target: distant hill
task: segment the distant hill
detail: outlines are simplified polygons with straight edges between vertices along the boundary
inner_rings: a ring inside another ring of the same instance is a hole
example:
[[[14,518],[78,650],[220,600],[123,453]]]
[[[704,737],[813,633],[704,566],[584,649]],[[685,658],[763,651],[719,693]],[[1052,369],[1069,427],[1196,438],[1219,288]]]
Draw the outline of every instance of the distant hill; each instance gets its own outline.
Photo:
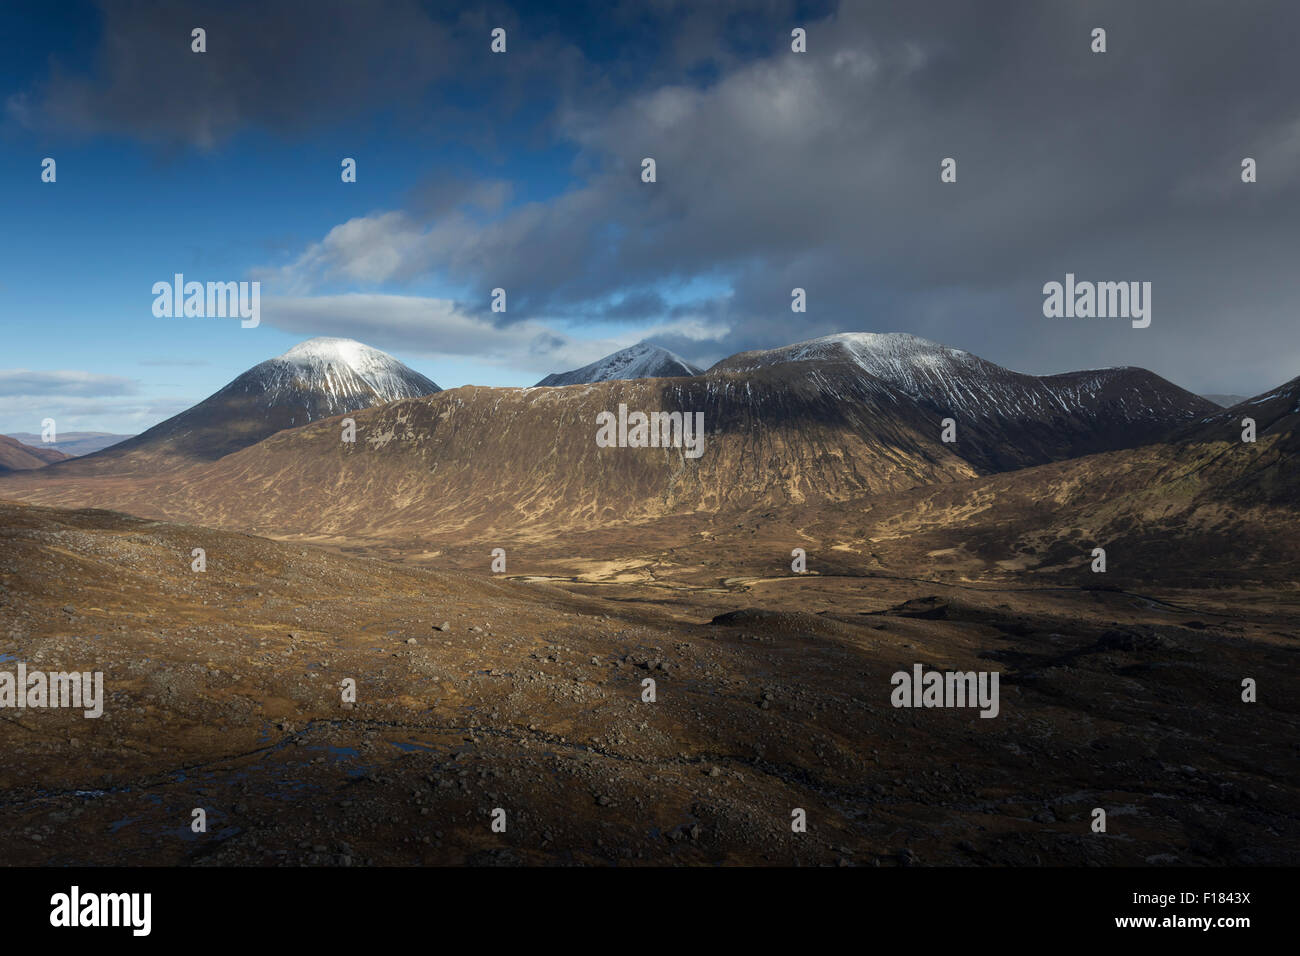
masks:
[[[128,434],[117,434],[102,432],[75,431],[57,433],[57,442],[42,443],[40,435],[32,433],[10,433],[9,436],[29,445],[39,445],[57,450],[70,457],[80,457],[103,449],[135,436]]]
[[[1232,394],[1206,394],[1199,396],[1225,408],[1228,408],[1248,400],[1249,396],[1245,396]]]

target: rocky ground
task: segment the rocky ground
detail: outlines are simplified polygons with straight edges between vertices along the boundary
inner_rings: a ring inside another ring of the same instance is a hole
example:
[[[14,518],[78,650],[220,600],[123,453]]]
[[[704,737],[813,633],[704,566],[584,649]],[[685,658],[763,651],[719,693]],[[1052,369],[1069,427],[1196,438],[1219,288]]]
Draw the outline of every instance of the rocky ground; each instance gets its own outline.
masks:
[[[0,710],[0,854],[6,864],[795,864],[824,865],[1295,864],[1300,858],[1300,724],[1294,624],[1300,602],[1288,589],[1100,589],[1012,574],[973,582],[864,558],[802,577],[791,574],[785,536],[742,527],[710,551],[708,533],[635,561],[587,548],[509,555],[507,575],[492,575],[485,547],[366,555],[123,516],[0,503],[0,669],[103,670],[106,701],[99,720],[66,710]],[[918,663],[944,670],[1000,671],[1000,716],[981,720],[976,710],[892,708],[890,675]],[[1258,680],[1258,703],[1241,702],[1242,678]],[[1107,810],[1107,833],[1091,832],[1093,808]],[[206,549],[207,571],[191,571],[192,548]],[[791,832],[793,810],[807,811],[807,833]],[[193,809],[206,811],[207,832],[191,832]],[[356,703],[344,702],[341,682],[356,680]],[[642,700],[644,680],[655,681],[655,702]],[[504,811],[505,832],[491,827],[496,808]]]

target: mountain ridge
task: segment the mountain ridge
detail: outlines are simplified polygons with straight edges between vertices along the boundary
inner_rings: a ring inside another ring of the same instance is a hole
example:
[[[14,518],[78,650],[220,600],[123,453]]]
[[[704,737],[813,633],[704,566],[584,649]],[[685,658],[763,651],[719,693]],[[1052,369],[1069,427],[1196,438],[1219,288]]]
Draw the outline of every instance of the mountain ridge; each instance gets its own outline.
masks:
[[[917,343],[887,336],[881,355],[862,348],[880,339],[858,337],[849,350],[836,343],[775,361],[726,361],[695,377],[601,381],[568,388],[459,388],[387,402],[347,413],[356,420],[356,442],[340,442],[339,414],[275,432],[216,459],[193,460],[157,479],[145,470],[85,482],[64,464],[43,472],[39,482],[8,475],[0,493],[60,506],[93,504],[157,518],[190,520],[263,534],[299,534],[374,539],[419,532],[501,535],[523,530],[587,529],[675,515],[709,515],[843,502],[1157,443],[1205,418],[1209,404],[1146,370],[1120,367],[1037,378],[1010,372],[969,353],[923,342],[920,360],[905,361]],[[622,405],[632,410],[703,413],[706,438],[702,456],[688,461],[680,448],[600,447],[596,442],[597,417]],[[943,417],[956,418],[956,442],[942,440]]]

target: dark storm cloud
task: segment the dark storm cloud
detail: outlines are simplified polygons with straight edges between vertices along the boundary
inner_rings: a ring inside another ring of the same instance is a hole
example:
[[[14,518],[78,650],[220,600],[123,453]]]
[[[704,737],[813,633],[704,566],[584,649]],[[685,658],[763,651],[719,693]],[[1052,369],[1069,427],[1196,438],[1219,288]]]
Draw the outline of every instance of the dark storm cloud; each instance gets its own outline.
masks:
[[[1297,16],[1288,8],[1244,20],[1232,9],[1202,5],[1111,5],[1087,14],[1052,5],[959,4],[846,5],[833,21],[809,27],[809,57],[781,56],[742,67],[709,90],[664,90],[590,129],[592,144],[620,163],[650,154],[658,160],[659,183],[629,196],[620,184],[600,184],[629,227],[613,261],[587,276],[597,293],[606,274],[628,282],[707,267],[732,270],[736,294],[726,308],[742,320],[720,344],[698,343],[685,354],[695,357],[847,329],[903,329],[969,348],[1026,371],[1050,371],[1081,364],[1142,364],[1203,388],[1220,381],[1219,369],[1240,369],[1239,386],[1259,390],[1300,371],[1292,314],[1300,284],[1284,263],[1297,211],[1297,61],[1289,52]],[[1050,322],[1041,316],[1042,284],[1070,272],[1082,278],[1152,280],[1156,320],[1148,331],[1096,320]],[[1240,183],[1240,159],[1250,155],[1268,172],[1255,186]],[[1091,54],[1088,33],[1097,24],[1108,28],[1109,53]],[[808,289],[809,315],[789,313],[790,289]],[[958,183],[939,183],[939,160],[958,159]]]
[[[52,55],[50,72],[28,89],[12,91],[6,103],[10,117],[37,131],[124,135],[167,146],[212,148],[249,125],[289,134],[379,111],[398,115],[408,128],[444,132],[453,123],[460,139],[486,149],[497,148],[503,117],[516,121],[523,105],[575,97],[586,102],[613,102],[623,89],[694,68],[732,63],[755,37],[768,39],[756,14],[787,16],[802,5],[792,1],[692,3],[631,0],[620,2],[469,4],[455,0],[210,0],[97,0],[99,42],[89,62]],[[505,27],[510,37],[508,58],[497,59],[489,53],[490,31]],[[204,28],[208,49],[200,56],[191,51],[191,30]]]
[[[445,215],[454,210],[475,211],[490,213],[499,212],[512,195],[513,189],[511,182],[497,180],[478,180],[465,174],[451,173],[441,169],[420,182],[408,192],[405,205],[415,219],[426,222]]]
[[[364,5],[338,0],[311,2],[218,2],[182,4],[125,0],[99,4],[102,29],[100,44],[91,64],[56,61],[48,80],[17,102],[27,125],[45,130],[128,135],[160,144],[211,147],[249,124],[290,132],[392,100],[401,102],[446,72],[455,48],[447,28],[429,19],[413,0],[378,0]],[[197,26],[206,30],[207,52],[199,56],[191,51],[191,30]]]
[[[650,321],[662,317],[670,311],[662,295],[652,292],[642,291],[627,295],[602,310],[603,317],[618,320],[628,320],[642,322]]]

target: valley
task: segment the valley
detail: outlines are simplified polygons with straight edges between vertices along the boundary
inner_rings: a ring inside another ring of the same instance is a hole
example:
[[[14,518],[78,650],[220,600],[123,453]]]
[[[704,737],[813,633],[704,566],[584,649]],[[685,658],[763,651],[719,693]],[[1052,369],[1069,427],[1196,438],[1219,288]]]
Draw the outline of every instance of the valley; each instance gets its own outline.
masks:
[[[3,505],[4,651],[49,668],[103,669],[108,700],[101,720],[83,721],[61,711],[3,713],[3,822],[18,862],[248,864],[1013,864],[1279,863],[1296,858],[1297,685],[1292,634],[1299,597],[1240,589],[1142,592],[1029,584],[1009,574],[1001,587],[954,585],[893,575],[773,575],[715,587],[618,581],[618,575],[577,583],[441,570],[98,512]],[[914,665],[1002,672],[1001,714],[993,721],[967,710],[899,710],[890,705],[890,674]],[[209,571],[193,575],[184,559],[197,536],[209,542]],[[1238,695],[1242,675],[1260,677],[1260,703],[1243,706]],[[1107,835],[1089,833],[1088,813],[1098,805],[1112,813]],[[209,833],[188,832],[192,808],[206,808]],[[341,678],[357,679],[357,704],[340,701]],[[808,833],[790,832],[792,809],[807,811]],[[506,809],[506,833],[491,832],[490,810]],[[656,702],[641,699],[646,677],[656,681]]]

